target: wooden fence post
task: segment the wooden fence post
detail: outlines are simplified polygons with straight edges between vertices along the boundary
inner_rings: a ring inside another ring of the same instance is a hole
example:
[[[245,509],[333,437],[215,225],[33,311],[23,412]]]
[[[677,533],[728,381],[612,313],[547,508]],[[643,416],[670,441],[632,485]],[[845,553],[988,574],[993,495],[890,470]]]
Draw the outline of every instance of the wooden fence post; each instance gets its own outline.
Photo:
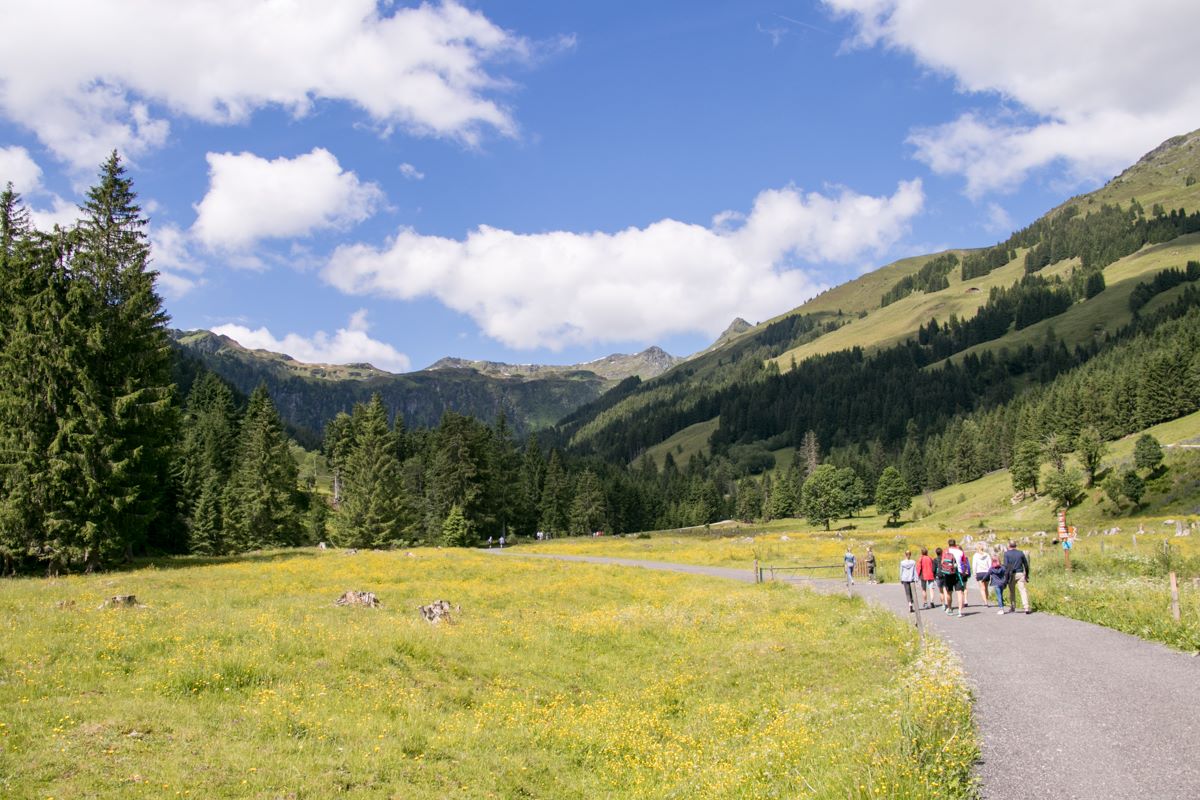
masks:
[[[914,603],[914,610],[920,648],[923,649],[924,643],[924,639],[923,622],[921,616],[921,602],[919,601]],[[920,584],[914,583],[914,594],[915,592],[915,586]]]
[[[1179,594],[1176,572],[1172,571],[1169,574],[1171,598],[1171,610],[1174,621],[1178,623],[1180,620]]]
[[[754,583],[761,583],[761,576],[759,568],[759,563],[757,557],[754,560],[753,572],[754,578]]]

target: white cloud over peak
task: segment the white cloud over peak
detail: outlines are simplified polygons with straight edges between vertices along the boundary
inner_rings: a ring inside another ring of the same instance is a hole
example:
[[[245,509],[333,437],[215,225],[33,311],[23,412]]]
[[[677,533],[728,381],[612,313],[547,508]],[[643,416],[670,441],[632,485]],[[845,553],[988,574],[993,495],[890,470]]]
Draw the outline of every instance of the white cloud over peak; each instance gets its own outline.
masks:
[[[324,148],[316,148],[309,153],[292,158],[265,159],[251,153],[207,153],[210,181],[208,192],[196,207],[197,217],[191,231],[197,240],[210,249],[244,250],[260,239],[302,237],[315,230],[347,227],[368,218],[383,200],[383,193],[375,183],[361,182],[354,172],[342,169],[336,157]]]
[[[346,327],[338,329],[332,336],[323,331],[318,331],[310,337],[288,332],[282,339],[276,338],[265,326],[254,330],[239,324],[220,325],[212,329],[214,333],[232,338],[244,347],[283,353],[305,363],[329,364],[368,363],[387,371],[402,372],[409,370],[411,365],[409,357],[385,342],[373,339],[368,334],[369,327],[366,309],[360,309],[351,315]]]
[[[529,43],[453,0],[395,9],[372,0],[291,0],[287,2],[247,2],[240,0],[61,0],[7,5],[0,35],[0,114],[33,130],[47,148],[78,169],[94,169],[114,146],[130,156],[162,145],[169,134],[168,115],[180,115],[216,124],[243,122],[257,109],[275,105],[302,116],[319,100],[343,101],[356,106],[384,129],[400,127],[418,134],[451,137],[473,145],[487,128],[509,136],[517,129],[509,111],[492,97],[507,84],[489,73],[487,64],[501,57],[527,57]]]
[[[1200,5],[1192,0],[1147,0],[1137,3],[1096,3],[1091,0],[1012,0],[1000,3],[968,3],[957,0],[824,0],[827,7],[855,22],[857,47],[881,45],[911,54],[922,66],[953,78],[963,93],[989,93],[999,96],[1016,113],[965,113],[954,120],[915,130],[910,138],[918,158],[939,174],[962,174],[970,197],[1019,186],[1031,171],[1059,161],[1071,177],[1077,180],[1107,178],[1167,138],[1200,127],[1200,82],[1187,78],[1200,70],[1200,49],[1194,44],[1194,31],[1200,28]]]
[[[864,196],[842,188],[834,197],[787,188],[760,192],[749,215],[726,211],[716,216],[711,227],[665,219],[646,226],[614,232],[520,234],[481,225],[462,241],[427,235],[404,228],[382,249],[362,244],[338,247],[323,272],[324,279],[343,292],[409,299],[429,296],[473,318],[485,334],[512,347],[559,349],[567,345],[656,339],[672,334],[697,331],[714,337],[736,316],[762,320],[796,306],[823,288],[818,277],[798,267],[798,262],[848,262],[868,254],[881,254],[907,232],[909,220],[921,210],[924,198],[920,181],[902,182],[891,197]]]

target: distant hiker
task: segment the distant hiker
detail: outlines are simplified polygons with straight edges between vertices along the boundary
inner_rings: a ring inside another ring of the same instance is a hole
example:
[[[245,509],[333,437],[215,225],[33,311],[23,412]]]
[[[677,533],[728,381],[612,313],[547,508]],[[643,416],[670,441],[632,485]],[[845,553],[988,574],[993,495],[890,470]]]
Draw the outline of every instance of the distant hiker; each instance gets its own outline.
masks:
[[[927,547],[922,547],[920,557],[917,563],[917,571],[921,584],[921,595],[924,608],[932,608],[935,578],[935,566],[934,561],[929,555]]]
[[[949,607],[948,598],[949,589],[944,579],[943,566],[943,549],[937,546],[934,557],[936,585],[937,593],[941,600],[941,605],[945,608]],[[937,605],[937,602],[932,605]]]
[[[502,535],[499,538],[499,548],[502,549],[504,548],[506,541],[505,537],[506,536]]]
[[[873,584],[876,583],[876,558],[871,546],[867,546],[866,550],[865,559],[868,574],[869,582]]]
[[[976,545],[976,552],[972,558],[972,571],[979,587],[981,596],[987,608],[990,604],[988,593],[989,587],[989,572],[991,568],[992,558],[986,550],[985,544],[981,542]]]
[[[999,609],[997,613],[1002,616],[1005,612],[1003,595],[1007,580],[1007,573],[999,557],[994,555],[991,558],[989,573],[989,584],[997,600],[997,605]]]
[[[848,547],[844,556],[844,568],[848,585],[854,585],[853,574],[856,563],[856,559],[850,548]]]
[[[493,546],[494,542],[493,536],[489,535],[487,541],[487,546],[490,550]]]
[[[1029,561],[1027,555],[1018,548],[1015,540],[1010,540],[1004,558],[1004,566],[1006,571],[1010,602],[1009,605],[1012,612],[1016,612],[1016,596],[1019,591],[1025,614],[1031,613],[1026,586],[1030,576]]]
[[[969,570],[969,565],[965,554],[957,545],[955,539],[950,538],[942,557],[943,562],[949,561],[949,567],[947,571],[949,580],[947,582],[951,604],[957,598],[958,617],[962,617],[965,604],[965,593]],[[947,605],[946,614],[952,614],[952,608]]]
[[[904,558],[900,561],[899,578],[907,599],[910,613],[914,612],[914,604],[916,601],[914,595],[914,584],[917,579],[917,562],[912,559],[911,555],[911,551],[905,551]]]

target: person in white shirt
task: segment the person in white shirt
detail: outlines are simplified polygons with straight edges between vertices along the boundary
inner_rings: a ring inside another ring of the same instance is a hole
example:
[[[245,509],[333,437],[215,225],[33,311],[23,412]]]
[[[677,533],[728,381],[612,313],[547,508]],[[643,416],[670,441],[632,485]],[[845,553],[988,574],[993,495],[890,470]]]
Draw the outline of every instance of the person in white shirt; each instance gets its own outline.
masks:
[[[976,552],[972,558],[972,570],[986,607],[990,606],[989,595],[989,573],[991,566],[991,556],[986,550],[985,544],[981,542],[976,545]]]
[[[917,566],[916,561],[912,559],[911,551],[905,551],[904,556],[900,563],[899,579],[905,593],[908,603],[910,613],[914,612],[914,585],[917,580]]]

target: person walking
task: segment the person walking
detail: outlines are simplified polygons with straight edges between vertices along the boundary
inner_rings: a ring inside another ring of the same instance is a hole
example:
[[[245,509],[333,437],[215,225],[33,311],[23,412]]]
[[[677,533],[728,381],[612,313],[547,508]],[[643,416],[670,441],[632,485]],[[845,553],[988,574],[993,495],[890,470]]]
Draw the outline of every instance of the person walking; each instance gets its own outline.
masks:
[[[865,561],[868,574],[869,583],[873,584],[877,583],[876,576],[876,558],[871,546],[866,547]]]
[[[848,546],[843,559],[847,584],[853,587],[854,583],[853,574],[856,563],[856,559],[850,547]]]
[[[943,609],[947,609],[947,614],[950,606],[949,601],[949,585],[946,580],[947,574],[945,570],[953,567],[946,559],[943,548],[937,547],[935,550],[935,570],[937,591],[940,598]]]
[[[917,562],[917,571],[921,584],[921,597],[924,608],[932,608],[935,578],[935,567],[934,560],[929,555],[927,547],[922,547],[920,557]]]
[[[1010,540],[1004,558],[1004,565],[1007,576],[1006,580],[1009,592],[1009,603],[1010,611],[1016,613],[1016,596],[1019,591],[1024,613],[1028,615],[1031,611],[1027,591],[1027,585],[1030,575],[1029,561],[1027,555],[1018,548],[1015,540]]]
[[[976,580],[985,607],[990,607],[989,594],[989,572],[991,568],[992,557],[986,550],[985,544],[981,542],[976,545],[976,552],[972,558],[972,572]]]
[[[966,584],[968,579],[969,567],[965,553],[957,545],[955,539],[950,538],[946,549],[943,554],[943,560],[952,559],[952,565],[949,584],[949,595],[951,603],[957,598],[957,617],[962,618],[965,604]],[[946,611],[947,615],[952,613],[952,608],[948,606]]]
[[[907,599],[910,614],[914,612],[914,604],[916,601],[914,594],[914,585],[917,580],[917,562],[912,559],[911,551],[905,551],[904,558],[900,561],[899,578]]]
[[[1004,602],[1003,595],[1007,579],[1007,573],[998,555],[991,556],[991,564],[989,570],[989,584],[996,597],[999,615],[1005,614]]]

